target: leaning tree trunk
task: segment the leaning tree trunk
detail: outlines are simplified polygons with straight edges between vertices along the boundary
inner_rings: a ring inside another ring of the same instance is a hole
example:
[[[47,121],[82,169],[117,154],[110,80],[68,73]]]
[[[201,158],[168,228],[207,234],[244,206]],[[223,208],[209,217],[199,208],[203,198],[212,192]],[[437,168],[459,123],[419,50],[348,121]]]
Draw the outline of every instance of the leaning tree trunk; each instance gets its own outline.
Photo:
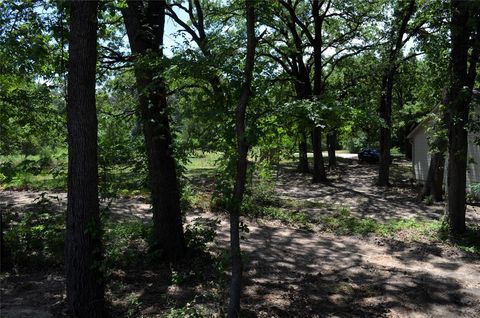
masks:
[[[478,17],[480,10],[478,2],[451,0],[451,7],[452,16],[451,25],[451,36],[452,48],[450,53],[451,61],[451,71],[450,88],[448,96],[449,123],[448,127],[449,131],[448,185],[448,196],[447,211],[450,230],[453,234],[459,234],[466,231],[465,217],[466,203],[466,176],[468,148],[467,132],[466,127],[468,123],[469,107],[472,96],[472,90],[477,73],[476,66],[478,62],[480,47],[480,21]],[[473,47],[470,55],[468,54],[473,42]],[[470,41],[471,35],[473,39]]]
[[[254,3],[249,0],[245,0],[246,10],[247,46],[244,74],[244,82],[241,89],[239,100],[236,107],[235,118],[235,130],[237,145],[237,156],[235,180],[233,191],[233,196],[230,205],[230,242],[232,269],[232,273],[230,287],[230,296],[228,310],[228,318],[235,318],[239,316],[240,310],[240,299],[242,287],[242,275],[243,267],[241,255],[239,225],[240,210],[245,190],[247,167],[247,160],[248,146],[245,134],[246,129],[246,113],[247,105],[250,99],[255,57],[255,49],[257,44],[257,40],[255,36],[255,14]]]
[[[299,140],[298,144],[299,148],[299,156],[298,171],[301,173],[307,173],[311,170],[309,169],[308,156],[308,152],[307,135],[304,129],[300,128],[299,136]]]
[[[135,73],[137,89],[139,97],[139,105],[147,155],[149,184],[151,193],[154,229],[154,241],[153,249],[161,251],[169,261],[176,261],[184,255],[186,249],[183,231],[180,203],[180,194],[176,170],[176,164],[173,154],[173,143],[167,106],[165,83],[157,62],[163,58],[162,50],[165,15],[165,1],[151,1],[146,2],[134,1],[127,1],[128,6],[123,11],[124,20],[131,49],[135,57]]]
[[[334,168],[337,166],[336,157],[336,155],[337,133],[335,129],[327,134],[328,159],[329,167],[330,168]]]
[[[314,162],[313,173],[313,178],[312,182],[316,183],[321,182],[326,182],[327,180],[322,151],[321,138],[322,138],[321,134],[322,130],[321,127],[315,127],[312,132],[312,142]]]
[[[104,317],[104,280],[101,268],[102,262],[101,228],[99,211],[98,190],[97,137],[97,125],[95,91],[96,75],[97,19],[97,1],[75,1],[70,4],[70,32],[68,78],[67,118],[68,134],[68,198],[66,224],[65,251],[65,261],[67,304],[70,316],[75,317]]]
[[[427,197],[427,196],[431,196],[435,202],[439,202],[443,200],[443,185],[444,173],[445,157],[444,153],[436,152],[432,155],[426,181],[422,190],[421,198],[423,199]]]
[[[393,82],[393,70],[388,69],[382,80],[382,93],[380,103],[379,113],[383,121],[383,125],[380,129],[380,158],[379,171],[378,186],[389,186],[390,163],[391,133],[391,122],[392,104]]]

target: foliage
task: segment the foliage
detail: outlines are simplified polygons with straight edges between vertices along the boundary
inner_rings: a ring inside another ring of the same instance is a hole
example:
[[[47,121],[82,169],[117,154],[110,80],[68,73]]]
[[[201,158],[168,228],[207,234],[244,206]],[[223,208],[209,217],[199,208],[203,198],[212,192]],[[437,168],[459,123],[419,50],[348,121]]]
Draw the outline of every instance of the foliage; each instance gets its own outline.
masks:
[[[412,218],[408,219],[394,219],[382,222],[372,218],[359,218],[352,215],[348,209],[344,208],[340,208],[335,214],[321,218],[318,223],[326,230],[345,235],[367,235],[371,234],[386,237],[395,238],[397,234],[402,231],[409,231],[406,238],[414,240],[426,240],[430,242],[440,242],[452,244],[457,247],[469,253],[480,254],[480,238],[479,234],[480,230],[478,226],[469,227],[466,234],[458,236],[450,236],[445,220],[437,220],[431,221]]]
[[[137,266],[148,260],[148,243],[151,237],[152,229],[151,224],[138,220],[120,222],[108,221],[104,222],[104,237],[103,237],[105,253],[105,260],[107,268],[119,268],[130,266]]]
[[[201,318],[205,317],[202,313],[197,307],[195,303],[196,302],[190,303],[190,302],[185,305],[185,306],[178,308],[173,308],[163,317],[168,318]]]
[[[193,250],[202,252],[206,252],[208,249],[208,244],[212,243],[216,236],[216,228],[220,221],[221,220],[214,220],[206,222],[198,221],[191,224],[187,224],[185,228],[185,238],[187,247]]]
[[[17,216],[6,215],[5,218],[11,218],[5,222],[10,224],[4,238],[7,250],[11,251],[13,263],[19,266],[41,266],[47,264],[59,265],[63,260],[63,250],[64,230],[63,215],[51,209],[50,199],[44,192],[34,204],[24,211],[21,215]]]

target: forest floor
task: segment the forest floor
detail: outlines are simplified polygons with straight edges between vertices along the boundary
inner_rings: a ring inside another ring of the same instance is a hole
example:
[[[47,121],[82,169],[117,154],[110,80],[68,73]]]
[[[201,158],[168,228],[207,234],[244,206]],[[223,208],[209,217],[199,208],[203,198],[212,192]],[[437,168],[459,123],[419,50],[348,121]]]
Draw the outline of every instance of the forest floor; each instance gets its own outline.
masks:
[[[313,185],[309,176],[296,173],[291,165],[282,166],[277,172],[276,191],[278,197],[289,204],[285,209],[290,213],[303,213],[308,216],[308,226],[283,223],[277,220],[260,218],[245,218],[244,222],[249,230],[242,242],[244,257],[244,292],[242,303],[244,317],[480,317],[480,256],[475,253],[468,253],[450,243],[430,239],[424,232],[415,232],[415,227],[401,229],[388,235],[348,233],[341,233],[324,224],[325,217],[340,218],[348,213],[347,221],[366,218],[382,224],[398,220],[422,219],[426,222],[440,220],[444,209],[443,204],[428,205],[418,201],[406,170],[394,169],[393,186],[388,188],[373,186],[376,166],[348,163],[329,173],[330,183]],[[205,270],[191,282],[182,283],[175,271],[168,270],[169,281],[164,277],[165,269],[139,267],[114,271],[107,287],[107,296],[117,317],[157,317],[167,313],[172,317],[185,317],[196,304],[205,304],[212,314],[224,305],[227,280],[225,276],[218,285],[206,283],[215,275],[215,269]],[[47,317],[62,316],[64,292],[61,268],[39,268],[1,276],[1,317]],[[228,219],[224,214],[213,213],[204,206],[194,208],[187,216],[188,223],[216,220],[216,240],[211,248],[216,257],[210,261],[217,264],[228,244]],[[149,204],[138,198],[124,198],[113,201],[110,207],[111,214],[118,220],[139,219],[146,220],[150,219]],[[2,191],[0,195],[2,213],[19,213],[40,196],[40,192],[28,191]],[[48,193],[58,210],[64,210],[66,205],[65,193]],[[468,206],[467,221],[472,224],[480,224],[479,208]],[[191,180],[208,190],[212,181],[202,178]],[[211,293],[219,295],[216,303],[206,296]],[[167,311],[168,306],[183,307],[178,311]],[[173,273],[177,284],[171,284]]]

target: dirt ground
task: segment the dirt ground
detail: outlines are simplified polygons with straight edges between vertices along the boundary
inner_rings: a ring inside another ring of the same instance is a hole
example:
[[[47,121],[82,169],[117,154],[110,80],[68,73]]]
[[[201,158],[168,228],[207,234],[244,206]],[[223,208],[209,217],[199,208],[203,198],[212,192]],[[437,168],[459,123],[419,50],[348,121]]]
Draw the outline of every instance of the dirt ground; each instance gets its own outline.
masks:
[[[245,283],[242,303],[246,316],[250,317],[480,317],[480,257],[465,253],[456,248],[440,244],[430,244],[375,237],[340,236],[325,232],[303,230],[270,221],[258,220],[245,220],[250,230],[242,244],[245,263],[244,275]],[[397,178],[398,182],[391,188],[380,188],[372,185],[376,167],[354,164],[341,167],[329,175],[331,182],[327,184],[313,185],[309,182],[309,177],[295,173],[289,167],[279,170],[277,189],[278,194],[285,198],[321,202],[325,203],[325,208],[312,208],[306,211],[314,216],[332,212],[331,206],[346,206],[356,215],[373,217],[379,220],[414,217],[437,219],[442,216],[444,208],[441,204],[428,206],[418,202],[408,179]],[[62,271],[51,273],[44,271],[39,273],[18,273],[1,278],[1,317],[55,317],[64,297]],[[111,203],[111,211],[120,218],[150,218],[149,205],[141,200],[131,199],[121,199]],[[4,191],[0,193],[0,205],[2,212],[22,209],[40,195],[34,192]],[[226,217],[196,210],[187,217],[189,221],[200,218],[210,220],[216,218],[222,219],[217,229],[217,246],[228,247],[228,225]],[[478,224],[480,216],[475,207],[468,207],[467,221]],[[58,197],[57,204],[61,210],[65,207],[66,199],[63,193],[49,194]],[[152,307],[142,313],[147,317],[156,317],[161,314]],[[148,288],[137,286],[138,293],[148,294]],[[179,291],[171,288],[161,292],[173,295]]]

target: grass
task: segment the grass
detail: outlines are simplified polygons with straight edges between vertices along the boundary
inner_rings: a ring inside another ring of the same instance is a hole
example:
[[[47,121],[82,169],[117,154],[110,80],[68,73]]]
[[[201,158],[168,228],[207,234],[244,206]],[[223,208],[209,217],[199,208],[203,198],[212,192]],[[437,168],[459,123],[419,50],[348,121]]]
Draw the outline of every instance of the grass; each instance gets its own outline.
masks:
[[[7,189],[25,189],[48,190],[62,190],[66,189],[66,176],[55,177],[51,174],[34,174],[26,172],[19,172],[9,181],[2,184],[3,188]]]
[[[255,218],[256,217],[272,220],[276,220],[280,221],[285,224],[292,225],[301,226],[299,227],[310,229],[311,227],[311,223],[309,217],[305,212],[288,210],[283,208],[275,207],[257,207]]]
[[[224,155],[219,152],[199,152],[201,151],[195,153],[195,155],[189,157],[188,162],[185,167],[188,173],[194,172],[198,170],[214,170],[217,166],[217,161]]]
[[[22,189],[54,191],[66,190],[67,183],[66,170],[66,157],[58,155],[48,166],[39,165],[40,156],[30,156],[12,155],[12,156],[0,156],[0,187],[4,189]],[[113,196],[117,195],[128,196],[147,195],[148,193],[144,180],[144,176],[133,169],[122,166],[114,166],[109,169],[107,175],[101,168],[99,172],[100,189],[101,195]],[[203,153],[199,152],[189,158],[189,162],[186,166],[186,176],[202,178],[207,177],[212,177],[216,167],[216,161],[223,155],[217,152],[211,153]],[[24,166],[27,161],[28,165]]]
[[[286,198],[279,198],[279,199],[275,201],[277,202],[279,206],[288,209],[295,209],[297,210],[302,209],[315,208],[322,209],[320,208],[330,209],[334,208],[334,204],[330,203],[316,201],[304,200],[298,200]]]
[[[321,218],[319,224],[324,230],[343,235],[367,235],[371,234],[376,236],[394,238],[401,232],[407,235],[401,239],[407,239],[415,241],[421,240],[425,240],[429,242],[441,242],[455,246],[469,253],[480,254],[480,227],[476,226],[469,227],[464,235],[458,236],[453,236],[449,235],[445,222],[442,220],[424,220],[411,218],[407,219],[395,219],[384,222],[380,222],[372,218],[359,218],[351,215],[350,211],[345,208],[340,208],[335,214]]]

